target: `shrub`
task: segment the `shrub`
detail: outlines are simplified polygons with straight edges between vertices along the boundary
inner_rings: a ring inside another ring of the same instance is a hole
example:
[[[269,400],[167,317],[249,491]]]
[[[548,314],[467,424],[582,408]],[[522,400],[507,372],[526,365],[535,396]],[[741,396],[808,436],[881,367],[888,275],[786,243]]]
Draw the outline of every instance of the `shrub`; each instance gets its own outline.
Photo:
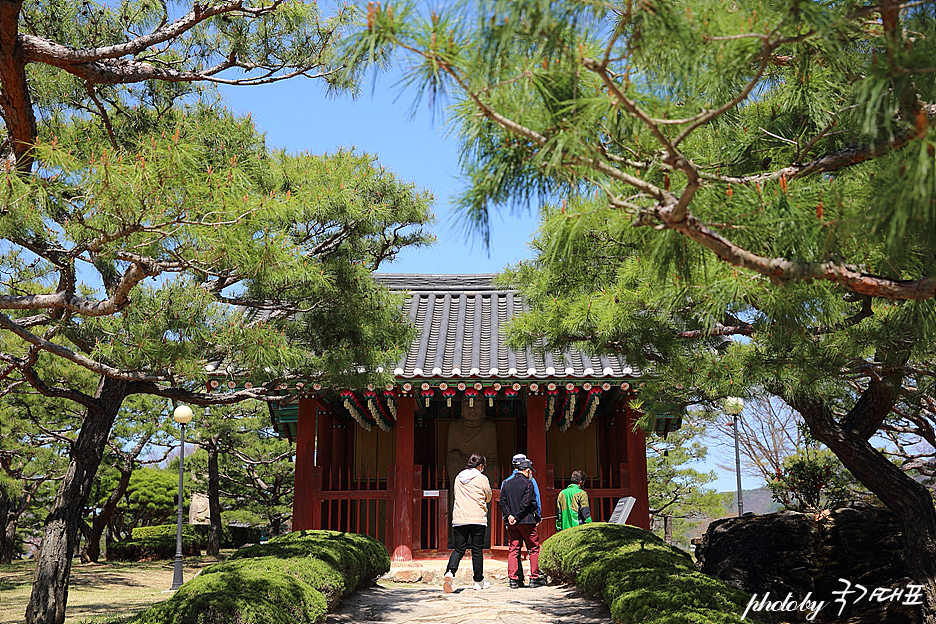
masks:
[[[385,546],[368,536],[330,531],[301,531],[277,537],[265,544],[241,548],[225,562],[209,566],[201,574],[184,584],[169,601],[157,605],[130,620],[134,624],[206,624],[212,622],[231,622],[239,624],[311,624],[323,620],[327,611],[343,596],[389,571],[390,562]]]
[[[822,510],[836,508],[849,498],[848,484],[850,475],[838,459],[828,451],[811,453],[807,452],[786,458],[781,468],[777,470],[775,479],[768,484],[774,501],[781,503],[788,510],[814,513]]]
[[[306,557],[310,556],[326,562],[343,576],[350,591],[363,584],[372,582],[390,570],[390,561],[386,548],[378,541],[365,535],[323,530],[315,531],[299,531],[271,538],[268,542],[239,549],[228,560],[269,556],[283,558]]]
[[[239,548],[249,543],[259,543],[262,531],[259,527],[240,527],[223,525],[221,539],[221,548]],[[166,537],[176,538],[177,528],[174,524],[133,528],[131,535],[133,540],[143,540]],[[183,539],[188,538],[197,543],[200,548],[206,548],[210,526],[203,524],[183,524]]]
[[[177,534],[173,533],[172,537],[157,537],[138,540],[134,539],[126,540],[108,545],[106,553],[107,561],[137,561],[171,559],[175,557],[177,546]],[[184,556],[199,556],[201,552],[196,539],[183,533],[182,552]]]
[[[169,601],[157,605],[130,620],[137,624],[198,624],[212,622],[235,622],[239,624],[314,624],[322,619],[327,611],[327,602],[323,594],[296,576],[284,571],[296,563],[292,561],[279,562],[279,570],[264,566],[252,566],[217,564],[210,574],[206,571],[184,584]]]
[[[593,523],[563,530],[543,543],[539,560],[541,570],[552,577],[574,583],[587,595],[601,599],[610,607],[613,620],[619,624],[728,624],[739,623],[750,596],[730,588],[721,581],[699,572],[688,554],[666,544],[652,533],[634,527],[601,523]]]

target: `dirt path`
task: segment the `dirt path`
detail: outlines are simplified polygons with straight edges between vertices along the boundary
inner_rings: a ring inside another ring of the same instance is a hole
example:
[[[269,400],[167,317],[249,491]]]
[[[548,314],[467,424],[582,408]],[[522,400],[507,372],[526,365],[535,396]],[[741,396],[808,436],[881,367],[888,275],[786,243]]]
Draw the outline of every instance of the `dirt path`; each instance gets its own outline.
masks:
[[[600,603],[586,598],[572,586],[555,586],[509,590],[505,584],[495,583],[488,590],[476,591],[469,586],[458,588],[451,594],[444,593],[440,587],[427,585],[403,586],[380,586],[364,589],[343,600],[334,613],[327,615],[326,624],[611,624],[611,618],[607,607]]]
[[[167,592],[172,582],[174,561],[169,561],[130,563],[105,562],[98,564],[73,564],[70,580],[66,613],[66,623],[97,616],[114,615],[131,615],[172,596]],[[35,561],[18,561],[11,565],[0,566],[0,624],[21,624],[25,619],[25,610],[30,596],[35,566]],[[188,558],[183,561],[184,579],[189,580],[195,576],[200,569],[220,559],[204,556]]]

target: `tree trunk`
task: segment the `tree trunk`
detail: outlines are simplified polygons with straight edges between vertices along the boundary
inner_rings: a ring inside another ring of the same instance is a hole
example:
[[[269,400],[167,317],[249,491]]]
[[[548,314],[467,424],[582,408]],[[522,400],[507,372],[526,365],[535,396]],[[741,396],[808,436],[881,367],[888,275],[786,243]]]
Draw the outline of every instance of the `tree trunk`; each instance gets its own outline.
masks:
[[[128,382],[104,378],[98,386],[96,403],[87,409],[79,435],[71,447],[69,467],[59,489],[47,519],[37,560],[32,592],[26,612],[26,624],[64,624],[72,555],[79,540],[81,517],[117,413],[127,392]]]
[[[126,471],[121,466],[121,477],[116,488],[108,498],[100,513],[94,519],[87,537],[86,546],[82,554],[82,561],[87,562],[98,562],[100,558],[100,541],[116,508],[127,489],[132,472],[132,462],[130,470]]]
[[[663,516],[664,530],[664,541],[666,544],[673,545],[673,520],[672,516],[667,515]]]
[[[8,564],[12,563],[15,540],[16,524],[17,518],[13,512],[12,506],[11,502],[7,496],[0,492],[0,564]]]
[[[843,426],[834,419],[826,406],[817,402],[792,400],[791,404],[802,414],[814,438],[828,446],[856,478],[877,496],[901,520],[903,527],[903,555],[914,582],[923,586],[927,603],[922,610],[926,624],[936,624],[936,530],[936,510],[932,496],[926,488],[904,473],[873,447],[858,429]]]
[[[208,456],[208,494],[210,526],[205,554],[217,556],[220,552],[220,546],[222,529],[220,495],[220,478],[218,462],[218,445],[213,442],[207,446]]]
[[[121,474],[121,477],[116,488],[108,498],[99,515],[94,519],[82,559],[96,562],[100,559],[100,540],[109,524],[120,501],[127,489],[137,458],[151,438],[152,434],[144,435],[129,453],[121,453],[121,462],[117,467]]]
[[[32,158],[29,151],[34,144],[37,133],[37,127],[26,75],[26,54],[18,30],[20,13],[22,8],[23,0],[0,0],[0,83],[3,87],[0,91],[0,107],[6,127],[8,143],[2,156],[8,164],[23,172],[28,172],[32,164]]]

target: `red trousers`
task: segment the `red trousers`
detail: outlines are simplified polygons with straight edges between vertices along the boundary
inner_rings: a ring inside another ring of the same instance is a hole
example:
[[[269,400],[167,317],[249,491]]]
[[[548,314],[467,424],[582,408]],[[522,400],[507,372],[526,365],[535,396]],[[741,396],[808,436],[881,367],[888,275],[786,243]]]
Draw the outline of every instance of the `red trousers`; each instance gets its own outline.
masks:
[[[520,567],[520,552],[522,545],[526,544],[530,561],[530,579],[534,579],[540,576],[538,563],[539,545],[537,533],[537,526],[532,524],[516,524],[507,526],[508,548],[508,575],[510,579],[517,580]]]

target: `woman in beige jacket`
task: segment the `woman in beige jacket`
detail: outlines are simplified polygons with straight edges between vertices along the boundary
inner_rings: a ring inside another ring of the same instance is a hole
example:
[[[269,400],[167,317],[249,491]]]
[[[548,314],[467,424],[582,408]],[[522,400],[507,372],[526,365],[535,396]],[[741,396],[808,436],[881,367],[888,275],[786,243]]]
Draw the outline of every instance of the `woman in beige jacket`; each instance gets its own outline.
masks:
[[[468,546],[471,546],[475,590],[487,589],[490,585],[483,577],[483,548],[488,516],[488,504],[493,497],[489,480],[483,473],[485,467],[486,459],[484,455],[473,453],[468,460],[467,467],[458,474],[454,481],[454,502],[453,517],[454,549],[450,557],[444,578],[444,589],[448,594],[453,591],[453,580],[459,564]]]

